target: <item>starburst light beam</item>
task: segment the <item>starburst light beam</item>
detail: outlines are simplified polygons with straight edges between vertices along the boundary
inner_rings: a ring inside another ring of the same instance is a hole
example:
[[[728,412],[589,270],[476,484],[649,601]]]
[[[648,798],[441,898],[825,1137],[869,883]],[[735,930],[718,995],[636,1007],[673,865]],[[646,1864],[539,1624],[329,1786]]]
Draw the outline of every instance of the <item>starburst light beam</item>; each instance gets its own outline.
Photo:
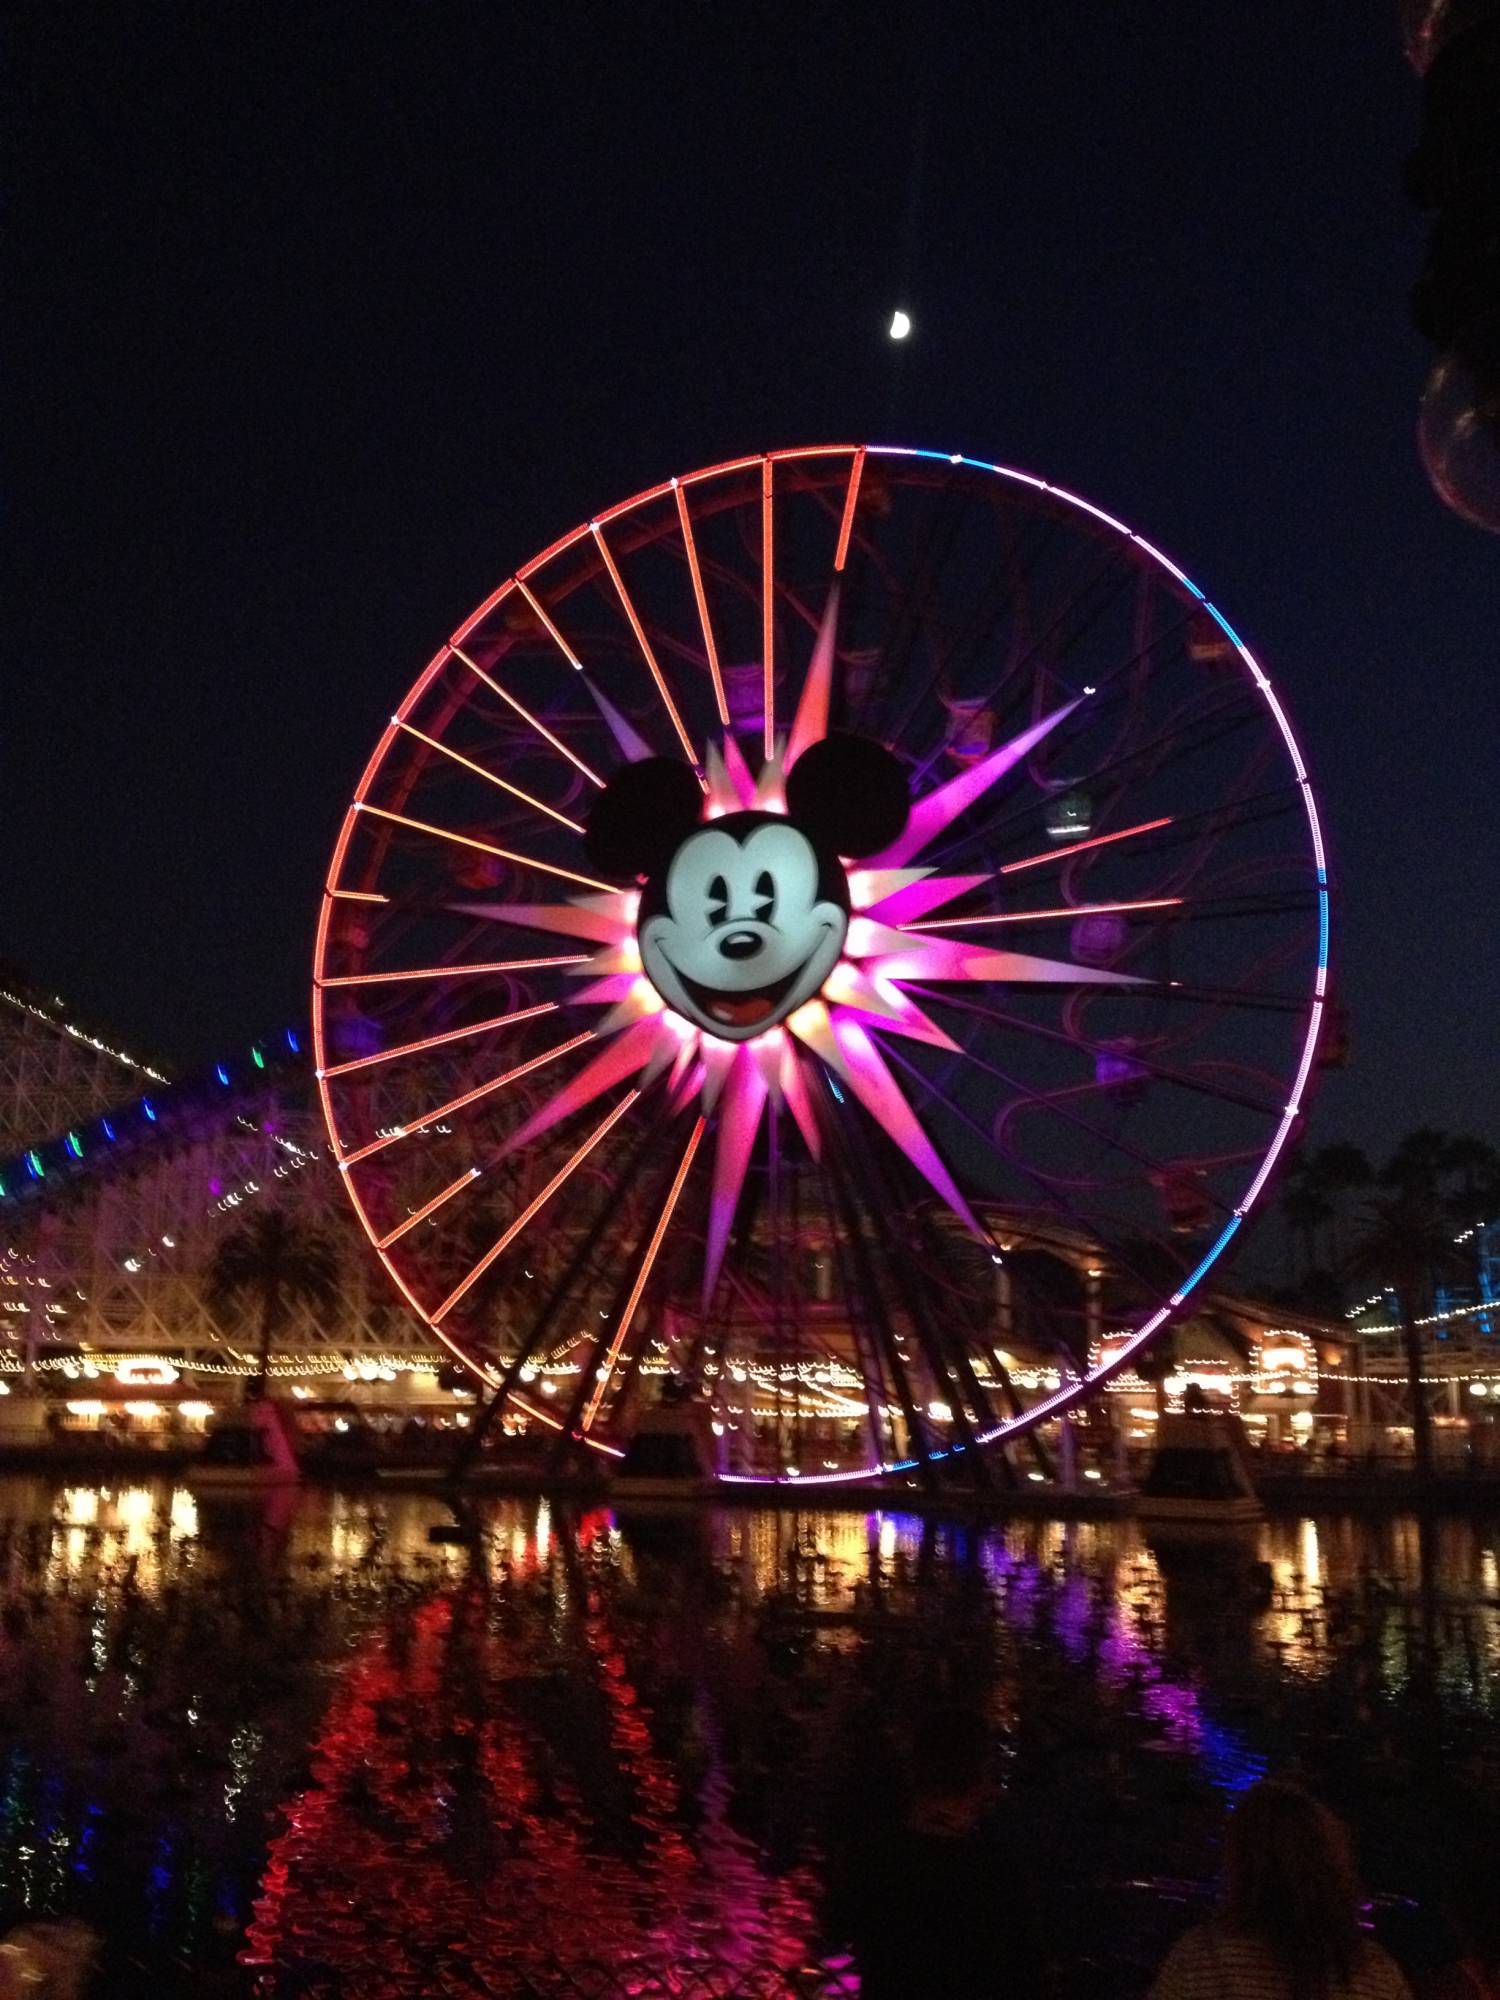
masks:
[[[950,1052],[957,1052],[960,1046],[893,983],[873,976],[864,968],[841,961],[825,983],[824,992],[828,999],[888,1030]]]
[[[723,1092],[710,1209],[702,1295],[703,1310],[707,1312],[716,1285],[767,1096],[766,1081],[748,1045],[736,1047]]]
[[[918,800],[913,806],[904,831],[883,853],[870,859],[869,866],[876,869],[898,867],[916,855],[981,798],[1077,709],[1080,701],[1076,699],[1057,708],[975,764]]]
[[[604,695],[592,678],[585,672],[580,672],[580,677],[621,754],[627,762],[641,762],[655,754],[651,747],[628,720]]]
[[[939,876],[926,869],[877,871],[850,876],[851,899],[870,920],[900,927],[910,924],[945,903],[988,883],[992,878],[986,875]]]
[[[871,1115],[975,1237],[983,1241],[988,1239],[865,1028],[841,1009],[831,1015],[831,1029],[841,1051],[851,1085]]]
[[[627,899],[616,891],[613,908],[590,907],[591,899],[560,905],[482,902],[453,903],[444,907],[455,914],[477,917],[526,929],[536,929],[588,939],[604,945],[621,945],[631,933],[630,917],[621,913],[627,906]]]
[[[782,1034],[781,1088],[783,1096],[814,1162],[822,1162],[822,1137],[795,1044],[791,1035]]]
[[[659,1037],[669,1033],[657,1015],[634,1023],[604,1045],[601,1052],[504,1141],[502,1156],[513,1154],[623,1080],[645,1067],[655,1050]]]
[[[1032,955],[975,947],[949,937],[929,937],[917,930],[901,934],[909,949],[882,955],[871,960],[869,969],[892,981],[931,980],[944,983],[1069,984],[1087,986],[1143,987],[1157,983],[1132,975]]]
[[[840,578],[835,575],[828,594],[810,662],[788,740],[784,762],[788,771],[811,745],[827,736],[836,660],[836,637],[841,593]]]

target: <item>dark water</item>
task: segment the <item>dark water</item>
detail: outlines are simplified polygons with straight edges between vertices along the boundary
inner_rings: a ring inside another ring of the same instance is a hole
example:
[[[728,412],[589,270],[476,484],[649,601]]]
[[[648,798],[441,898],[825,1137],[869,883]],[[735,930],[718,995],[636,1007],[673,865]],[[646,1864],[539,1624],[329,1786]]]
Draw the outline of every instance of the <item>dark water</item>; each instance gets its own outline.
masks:
[[[428,1543],[442,1504],[416,1495],[303,1494],[218,1502],[167,1487],[74,1487],[0,1481],[0,1922],[77,1913],[102,1939],[95,1993],[130,1995],[756,1995],[855,1993],[862,1845],[904,1814],[924,1714],[956,1703],[986,1719],[988,1781],[1031,1871],[994,1891],[1033,1900],[1055,1949],[1064,1993],[1138,1995],[1165,1944],[1205,1905],[1226,1801],[1266,1770],[1299,1772],[1352,1819],[1378,1908],[1476,1901],[1482,1918],[1500,1829],[1500,1522],[1270,1523],[1248,1553],[1270,1565],[1269,1582],[1223,1552],[1153,1550],[1132,1525],[1024,1523],[973,1530],[905,1515],[725,1513],[678,1525],[499,1499],[481,1509],[470,1546]]]

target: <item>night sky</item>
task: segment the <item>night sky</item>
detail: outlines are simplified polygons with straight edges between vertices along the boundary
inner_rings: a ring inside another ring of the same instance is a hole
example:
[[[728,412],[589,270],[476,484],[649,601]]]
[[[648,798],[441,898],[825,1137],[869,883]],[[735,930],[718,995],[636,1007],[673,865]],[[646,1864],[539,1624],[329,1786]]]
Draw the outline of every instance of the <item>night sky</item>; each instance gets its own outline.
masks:
[[[1260,651],[1299,726],[1326,809],[1340,891],[1339,988],[1352,1013],[1353,1062],[1323,1088],[1314,1130],[1379,1146],[1420,1121],[1500,1133],[1494,1018],[1499,543],[1455,521],[1431,498],[1413,450],[1415,404],[1430,357],[1405,320],[1425,227],[1399,186],[1420,105],[1390,7],[1321,0],[955,9],[869,5],[140,4],[25,9],[2,47],[6,91],[4,954],[143,1051],[190,1063],[304,1017],[317,894],[343,808],[384,719],[443,637],[516,565],[588,514],[669,473],[767,446],[860,438],[958,449],[1034,469],[1115,511],[1182,561]],[[904,350],[884,338],[898,303],[917,329]]]

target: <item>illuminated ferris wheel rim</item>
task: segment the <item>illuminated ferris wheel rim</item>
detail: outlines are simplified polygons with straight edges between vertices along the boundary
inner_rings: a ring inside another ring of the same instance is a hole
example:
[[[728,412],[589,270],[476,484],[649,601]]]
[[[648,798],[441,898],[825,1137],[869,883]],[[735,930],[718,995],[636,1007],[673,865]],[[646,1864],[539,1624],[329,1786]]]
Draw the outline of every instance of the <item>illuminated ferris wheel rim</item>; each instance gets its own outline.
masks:
[[[1305,1029],[1292,1088],[1269,1146],[1234,1211],[1191,1273],[1104,1364],[974,1438],[982,1446],[1015,1438],[1082,1402],[1117,1373],[1182,1309],[1230,1245],[1273,1174],[1303,1107],[1324,1021],[1330,946],[1329,882],[1326,849],[1316,798],[1294,730],[1265,670],[1233,625],[1187,573],[1152,542],[1115,516],[1065,487],[1005,464],[910,446],[841,444],[797,447],[733,458],[651,485],[597,514],[544,548],[491,593],[454,632],[418,677],[375,745],[343,821],[325,882],[315,949],[313,1028],[318,1090],[330,1139],[361,1225],[402,1298],[455,1356],[496,1388],[499,1383],[420,1301],[396,1265],[355,1187],[328,1084],[325,1040],[324,971],[330,923],[339,900],[385,901],[341,885],[350,841],[393,744],[438,675],[455,659],[474,666],[462,650],[472,634],[512,595],[521,596],[576,671],[584,668],[528,583],[549,564],[591,537],[617,586],[619,581],[603,529],[653,502],[672,497],[687,528],[686,494],[710,481],[760,468],[768,505],[775,466],[845,458],[851,467],[839,530],[835,572],[845,565],[864,467],[869,460],[924,461],[988,475],[1035,492],[1103,526],[1188,592],[1229,642],[1269,713],[1289,756],[1308,829],[1316,875],[1318,945]],[[919,1459],[877,1462],[853,1470],[793,1475],[798,1486],[846,1484],[916,1467]],[[684,751],[701,773],[705,759],[694,750],[622,588],[622,598]],[[511,1388],[509,1400],[547,1426],[561,1429],[552,1413]],[[596,773],[542,727],[541,733],[596,787],[604,784]],[[775,1475],[720,1473],[726,1484],[785,1484]],[[967,1446],[953,1443],[922,1454],[929,1462],[950,1457]],[[772,702],[765,707],[765,748],[770,756],[775,736]],[[620,1449],[589,1435],[581,1441],[616,1459]],[[764,670],[767,695],[772,693],[768,608]],[[688,546],[700,611],[706,613],[689,531]]]

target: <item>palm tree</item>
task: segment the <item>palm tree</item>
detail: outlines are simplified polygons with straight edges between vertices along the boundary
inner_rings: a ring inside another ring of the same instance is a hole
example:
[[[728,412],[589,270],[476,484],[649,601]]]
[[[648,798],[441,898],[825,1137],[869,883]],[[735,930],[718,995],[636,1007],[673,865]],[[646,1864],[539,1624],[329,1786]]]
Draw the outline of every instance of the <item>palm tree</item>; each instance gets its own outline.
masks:
[[[272,1207],[220,1242],[209,1271],[208,1300],[216,1310],[248,1299],[258,1303],[258,1367],[247,1393],[253,1400],[266,1396],[271,1343],[299,1304],[325,1310],[336,1300],[338,1268],[335,1252],[323,1233],[290,1217],[284,1210]]]
[[[1443,1172],[1456,1183],[1449,1198],[1454,1218],[1464,1229],[1488,1222],[1500,1214],[1500,1152],[1487,1142],[1467,1134],[1459,1134],[1447,1141],[1442,1158]]]
[[[1403,1342],[1418,1476],[1426,1483],[1433,1471],[1431,1421],[1424,1394],[1423,1337],[1416,1321],[1423,1307],[1430,1303],[1437,1280],[1459,1260],[1452,1238],[1452,1226],[1436,1188],[1422,1185],[1414,1175],[1410,1183],[1392,1195],[1377,1197],[1367,1205],[1360,1233],[1345,1263],[1351,1279],[1369,1283],[1392,1296]]]
[[[1334,1142],[1298,1156],[1289,1170],[1282,1206],[1296,1250],[1300,1246],[1299,1271],[1304,1281],[1327,1267],[1327,1254],[1320,1256],[1320,1237],[1326,1254],[1328,1230],[1332,1231],[1334,1260],[1341,1255],[1346,1212],[1339,1198],[1368,1185],[1374,1177],[1368,1158],[1360,1148],[1347,1142]]]
[[[1291,1238],[1296,1272],[1304,1282],[1316,1265],[1316,1245],[1319,1232],[1334,1218],[1334,1207],[1312,1179],[1309,1162],[1299,1160],[1295,1179],[1289,1177],[1281,1205]]]

